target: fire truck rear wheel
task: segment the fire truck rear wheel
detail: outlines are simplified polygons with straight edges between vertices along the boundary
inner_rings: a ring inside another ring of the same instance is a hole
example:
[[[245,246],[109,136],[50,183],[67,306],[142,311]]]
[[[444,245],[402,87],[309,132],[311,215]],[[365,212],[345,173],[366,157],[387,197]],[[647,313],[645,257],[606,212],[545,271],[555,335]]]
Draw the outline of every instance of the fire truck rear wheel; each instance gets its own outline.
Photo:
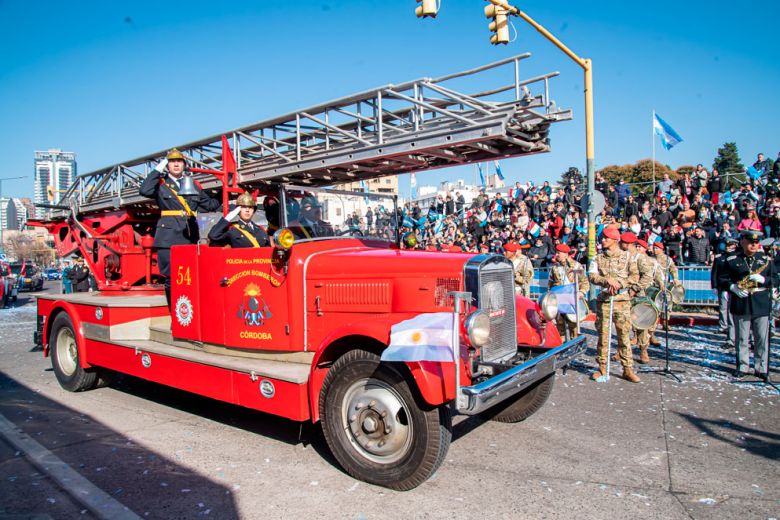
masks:
[[[387,363],[380,364],[379,355],[363,350],[353,350],[341,357],[333,364],[324,380],[320,396],[319,409],[325,438],[332,452],[347,473],[360,480],[397,490],[408,490],[417,487],[430,477],[443,461],[451,440],[451,416],[447,406],[425,407],[418,404],[406,380],[400,372]]]
[[[52,366],[58,381],[63,388],[72,392],[77,392],[92,389],[97,381],[97,373],[93,371],[88,371],[81,367],[79,357],[79,352],[77,339],[72,322],[69,316],[64,312],[57,315],[52,324],[50,340]]]
[[[537,382],[528,389],[513,397],[505,401],[494,406],[481,414],[484,419],[507,423],[515,423],[523,421],[527,419],[541,408],[547,400],[551,394],[554,382],[555,374],[550,374],[549,376]]]

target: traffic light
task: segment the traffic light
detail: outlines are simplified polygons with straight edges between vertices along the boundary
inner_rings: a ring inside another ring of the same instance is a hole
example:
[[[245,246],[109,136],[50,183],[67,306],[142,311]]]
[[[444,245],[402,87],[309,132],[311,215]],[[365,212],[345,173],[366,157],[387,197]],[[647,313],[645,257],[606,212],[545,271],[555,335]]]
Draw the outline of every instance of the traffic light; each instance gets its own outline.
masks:
[[[489,30],[494,33],[490,39],[491,44],[495,45],[500,44],[509,44],[509,30],[507,9],[501,6],[498,6],[491,3],[485,7],[485,14],[487,18],[492,18],[493,21],[489,24]]]
[[[47,185],[46,191],[47,193],[47,198],[50,203],[54,200],[54,187],[51,185]]]
[[[417,3],[421,3],[421,5],[417,7],[415,11],[418,18],[423,17],[431,17],[435,18],[437,14],[437,0],[416,0]]]

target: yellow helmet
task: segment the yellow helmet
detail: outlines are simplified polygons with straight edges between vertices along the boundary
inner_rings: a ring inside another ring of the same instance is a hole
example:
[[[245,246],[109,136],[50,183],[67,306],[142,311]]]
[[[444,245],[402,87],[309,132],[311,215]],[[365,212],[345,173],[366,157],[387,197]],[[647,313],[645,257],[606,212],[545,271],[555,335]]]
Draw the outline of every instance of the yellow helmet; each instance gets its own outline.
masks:
[[[185,160],[184,156],[178,149],[174,148],[169,151],[166,158],[168,161],[175,160]]]
[[[255,199],[250,192],[243,192],[236,200],[236,205],[246,207],[256,207],[257,204]]]

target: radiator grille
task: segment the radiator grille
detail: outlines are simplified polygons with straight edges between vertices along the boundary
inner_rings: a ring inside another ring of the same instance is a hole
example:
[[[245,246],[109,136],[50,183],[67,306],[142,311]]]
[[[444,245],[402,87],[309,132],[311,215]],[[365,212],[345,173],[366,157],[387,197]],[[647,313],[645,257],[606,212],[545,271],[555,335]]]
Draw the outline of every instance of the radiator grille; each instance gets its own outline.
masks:
[[[514,275],[512,266],[504,263],[485,264],[480,268],[479,307],[489,313],[491,324],[491,334],[488,344],[482,347],[482,359],[486,361],[495,361],[513,355],[517,349],[515,311]]]

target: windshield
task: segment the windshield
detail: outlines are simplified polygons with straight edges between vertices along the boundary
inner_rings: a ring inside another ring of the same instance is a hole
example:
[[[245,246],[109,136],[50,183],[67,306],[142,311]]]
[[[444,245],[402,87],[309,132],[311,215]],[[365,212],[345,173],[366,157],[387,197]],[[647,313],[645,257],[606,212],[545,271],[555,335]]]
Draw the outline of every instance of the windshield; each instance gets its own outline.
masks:
[[[352,192],[348,191],[291,187],[287,186],[284,190],[287,226],[295,235],[298,240],[333,238],[346,236],[395,242],[397,234],[396,217],[396,199],[394,195],[375,194],[359,191]]]

